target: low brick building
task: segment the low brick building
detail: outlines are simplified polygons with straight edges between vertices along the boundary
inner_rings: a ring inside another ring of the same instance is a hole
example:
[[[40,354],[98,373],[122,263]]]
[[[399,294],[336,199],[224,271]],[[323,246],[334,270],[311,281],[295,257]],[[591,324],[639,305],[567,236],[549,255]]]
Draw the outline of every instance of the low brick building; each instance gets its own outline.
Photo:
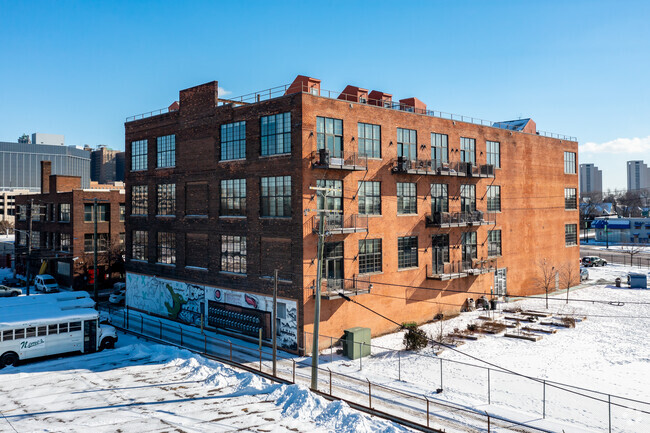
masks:
[[[541,133],[531,119],[490,122],[432,111],[416,97],[394,101],[391,94],[349,86],[341,93],[321,89],[320,80],[299,75],[292,84],[234,99],[219,99],[217,81],[180,91],[180,99],[166,110],[126,119],[127,306],[185,322],[254,335],[261,326],[264,336],[271,337],[272,279],[274,269],[280,270],[278,332],[283,348],[308,348],[313,327],[319,217],[326,214],[320,333],[338,338],[350,326],[370,326],[374,335],[392,331],[394,325],[354,303],[343,300],[341,292],[397,322],[427,322],[440,313],[459,310],[469,297],[538,294],[539,263],[544,260],[557,269],[578,264],[577,143],[574,138]],[[313,187],[330,188],[325,199]],[[326,208],[340,213],[317,212]]]
[[[45,272],[53,276],[61,286],[83,289],[92,279],[89,271],[93,269],[94,241],[94,230],[93,199],[97,199],[98,283],[102,283],[107,274],[118,272],[123,267],[125,203],[124,189],[103,190],[81,189],[81,178],[76,176],[51,175],[51,161],[41,161],[41,194],[16,197],[16,233],[15,237],[17,265],[22,274],[26,271],[30,218],[32,218],[31,246],[32,250],[32,275],[38,274],[43,262],[47,262]]]

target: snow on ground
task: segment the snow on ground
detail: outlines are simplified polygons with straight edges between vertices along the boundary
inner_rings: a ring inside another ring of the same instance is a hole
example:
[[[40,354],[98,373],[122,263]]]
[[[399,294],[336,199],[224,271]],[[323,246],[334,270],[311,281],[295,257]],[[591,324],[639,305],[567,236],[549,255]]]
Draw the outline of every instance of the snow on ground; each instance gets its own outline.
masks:
[[[645,246],[637,244],[633,244],[635,245],[609,245],[609,247],[605,246],[600,246],[599,249],[605,251],[609,251],[611,250],[620,252],[621,251],[625,251],[631,248],[639,249],[642,253],[650,253],[650,246]]]
[[[0,370],[0,431],[35,432],[159,432],[176,431],[180,432],[235,431],[266,432],[310,431],[317,432],[407,432],[403,427],[353,410],[341,402],[330,402],[299,385],[278,385],[247,372],[240,371],[181,349],[141,341],[121,334],[117,348],[93,354],[81,355],[28,363]]]

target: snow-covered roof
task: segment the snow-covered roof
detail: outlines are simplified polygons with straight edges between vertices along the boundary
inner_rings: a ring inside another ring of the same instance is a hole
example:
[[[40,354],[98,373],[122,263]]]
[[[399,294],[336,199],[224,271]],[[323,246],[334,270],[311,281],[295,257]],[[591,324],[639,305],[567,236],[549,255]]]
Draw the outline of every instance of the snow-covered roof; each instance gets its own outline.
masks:
[[[42,324],[43,321],[83,320],[97,318],[98,313],[94,308],[95,303],[86,292],[69,292],[63,293],[23,296],[8,298],[0,298],[0,328],[36,326]]]

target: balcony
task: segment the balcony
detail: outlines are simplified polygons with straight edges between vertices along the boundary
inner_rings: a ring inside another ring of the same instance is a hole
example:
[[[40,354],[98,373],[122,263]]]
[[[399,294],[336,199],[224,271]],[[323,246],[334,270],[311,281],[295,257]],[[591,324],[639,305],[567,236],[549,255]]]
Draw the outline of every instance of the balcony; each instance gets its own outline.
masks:
[[[343,151],[334,153],[327,149],[320,149],[312,154],[313,168],[328,169],[336,169],[352,171],[367,171],[367,156],[352,152]]]
[[[355,296],[363,294],[368,294],[372,288],[372,285],[369,277],[365,278],[361,278],[355,275],[352,279],[323,279],[321,287],[321,299],[332,300],[341,298],[341,294],[348,296]]]
[[[426,274],[427,279],[443,281],[460,278],[479,275],[495,271],[496,267],[496,259],[479,260],[475,259],[471,261],[457,261],[441,264],[432,263],[432,266],[427,265]]]
[[[496,225],[496,213],[485,213],[482,211],[474,211],[472,212],[436,212],[426,215],[425,224],[428,227],[448,228],[453,227],[480,226],[481,225]]]
[[[328,214],[324,215],[315,215],[312,220],[313,232],[318,234],[320,218],[325,218],[324,223],[324,230],[326,235],[331,235],[357,233],[368,233],[368,216],[355,214],[351,215],[333,214]]]
[[[494,177],[494,165],[475,165],[465,162],[444,162],[440,160],[432,159],[408,159],[404,157],[399,157],[393,161],[392,173],[399,173],[421,175],[467,177],[485,178]]]

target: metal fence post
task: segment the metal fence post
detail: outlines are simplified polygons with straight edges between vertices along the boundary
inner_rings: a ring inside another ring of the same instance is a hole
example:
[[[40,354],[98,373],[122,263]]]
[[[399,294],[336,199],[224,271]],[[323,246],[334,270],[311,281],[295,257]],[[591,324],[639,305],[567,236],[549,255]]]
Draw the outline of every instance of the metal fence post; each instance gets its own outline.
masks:
[[[443,387],[443,360],[444,359],[440,358],[440,388],[442,391]]]
[[[425,395],[424,397],[426,401],[426,410],[427,428],[431,427],[430,426],[430,416],[429,405],[429,401],[427,397]]]
[[[486,410],[487,422],[487,432],[490,433],[490,417],[488,412]]]
[[[329,395],[332,396],[332,372],[330,368],[328,366],[329,376]]]
[[[490,377],[490,368],[487,368],[487,374],[488,392],[488,404],[491,404],[491,396]]]
[[[293,364],[292,373],[292,383],[295,384],[296,382],[295,378],[296,366],[296,362],[293,358],[292,360]]]
[[[330,362],[333,363],[333,337],[330,337]]]
[[[398,381],[401,381],[401,354],[400,356],[401,351],[398,350],[397,352],[398,354]]]
[[[262,350],[260,347],[259,352],[259,371],[262,372]]]
[[[546,382],[544,379],[543,384],[543,417],[545,420],[546,412]]]
[[[609,433],[611,433],[612,429],[611,416],[611,395],[608,394],[608,415],[609,429]]]
[[[368,390],[369,402],[369,406],[368,406],[371,410],[372,406],[371,387],[371,383],[366,377],[366,379],[368,382]]]

